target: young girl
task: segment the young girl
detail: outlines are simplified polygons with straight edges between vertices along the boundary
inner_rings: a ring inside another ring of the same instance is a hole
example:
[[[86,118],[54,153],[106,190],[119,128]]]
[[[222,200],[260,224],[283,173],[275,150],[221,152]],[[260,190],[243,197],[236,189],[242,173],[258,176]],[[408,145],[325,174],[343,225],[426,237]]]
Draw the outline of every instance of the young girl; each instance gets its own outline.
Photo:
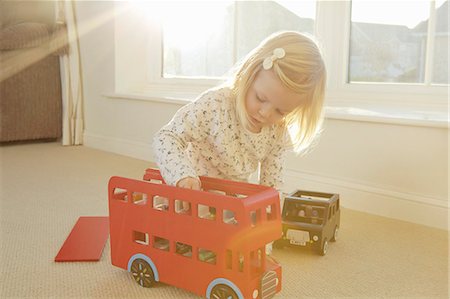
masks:
[[[232,180],[245,181],[259,168],[259,183],[280,189],[283,181],[283,165],[287,151],[293,150],[297,153],[304,152],[311,144],[319,130],[322,120],[322,111],[326,78],[325,66],[319,49],[312,39],[297,32],[281,32],[270,36],[247,55],[230,82],[205,92],[194,101],[179,109],[173,119],[158,132],[154,138],[153,146],[158,165],[166,183],[182,187],[200,190],[202,186],[198,177],[202,175]]]

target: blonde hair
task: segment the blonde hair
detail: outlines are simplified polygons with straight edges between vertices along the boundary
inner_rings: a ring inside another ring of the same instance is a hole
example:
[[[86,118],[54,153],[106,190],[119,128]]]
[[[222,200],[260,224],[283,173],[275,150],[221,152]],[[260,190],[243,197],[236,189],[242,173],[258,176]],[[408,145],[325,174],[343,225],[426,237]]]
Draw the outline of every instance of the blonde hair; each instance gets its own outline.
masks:
[[[326,81],[326,71],[320,50],[312,38],[298,32],[290,31],[283,31],[271,35],[263,41],[247,55],[241,64],[237,66],[237,69],[232,78],[231,86],[235,96],[237,116],[244,127],[248,127],[251,121],[246,109],[246,95],[258,72],[262,69],[264,59],[271,56],[275,48],[283,48],[286,54],[283,58],[275,60],[271,68],[285,87],[305,98],[301,105],[285,117],[278,127],[279,138],[290,135],[289,145],[297,153],[304,153],[311,145],[320,131],[323,120],[322,114]]]

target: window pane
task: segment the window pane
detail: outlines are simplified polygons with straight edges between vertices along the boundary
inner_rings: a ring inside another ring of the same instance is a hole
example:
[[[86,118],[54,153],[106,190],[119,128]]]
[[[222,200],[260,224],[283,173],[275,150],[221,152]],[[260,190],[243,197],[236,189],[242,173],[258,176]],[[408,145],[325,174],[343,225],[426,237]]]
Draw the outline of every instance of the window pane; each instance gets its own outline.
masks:
[[[449,19],[448,10],[448,1],[436,1],[436,28],[435,37],[434,54],[433,73],[432,82],[440,84],[449,84],[448,67],[448,54],[449,36],[448,17]]]
[[[220,77],[226,74],[233,65],[255,47],[266,37],[272,33],[282,30],[296,30],[313,34],[316,0],[296,1],[210,1],[188,2],[167,2],[168,7],[163,18],[163,46],[164,52],[163,77],[197,76]]]
[[[399,82],[420,83],[424,82],[424,77],[428,19],[429,15],[429,1],[375,1],[353,0],[352,5],[349,77],[349,82]]]
[[[233,25],[234,7],[232,1],[218,1],[176,2],[168,1],[167,4],[170,8],[163,21],[163,47],[164,51],[163,72],[163,77],[184,76],[208,76],[219,77],[226,73],[233,62],[232,40],[233,36]]]
[[[288,1],[239,1],[236,3],[237,9],[237,30],[236,34],[237,60],[241,59],[250,51],[254,48],[266,37],[275,32],[282,30],[292,30],[314,34],[314,23],[316,11],[316,1],[312,0],[302,1]]]

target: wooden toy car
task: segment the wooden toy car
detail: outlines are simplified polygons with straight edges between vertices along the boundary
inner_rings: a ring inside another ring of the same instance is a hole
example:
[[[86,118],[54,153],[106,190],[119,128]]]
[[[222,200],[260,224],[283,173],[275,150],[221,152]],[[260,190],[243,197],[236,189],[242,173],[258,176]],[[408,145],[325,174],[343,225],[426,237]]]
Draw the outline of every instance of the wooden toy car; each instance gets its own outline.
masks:
[[[300,246],[311,246],[320,252],[321,255],[325,255],[328,250],[329,241],[337,241],[340,223],[340,216],[339,195],[337,194],[298,190],[285,197],[282,215],[282,221],[283,231],[282,238],[274,243],[274,247],[282,247],[287,245]]]
[[[166,185],[158,170],[148,168],[142,181],[121,177],[112,177],[108,185],[110,228],[111,258],[113,265],[128,270],[136,282],[143,287],[150,287],[156,282],[163,282],[195,293],[208,298],[242,298],[264,299],[271,298],[281,290],[281,266],[276,260],[266,254],[265,245],[281,237],[281,218],[279,196],[275,189],[258,185],[201,177],[202,191],[187,189]]]

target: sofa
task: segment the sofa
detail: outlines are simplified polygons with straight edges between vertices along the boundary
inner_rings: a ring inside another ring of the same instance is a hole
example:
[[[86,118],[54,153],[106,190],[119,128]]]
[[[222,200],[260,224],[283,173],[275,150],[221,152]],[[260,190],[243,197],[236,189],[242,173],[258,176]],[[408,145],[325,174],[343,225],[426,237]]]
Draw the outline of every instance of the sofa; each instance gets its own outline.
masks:
[[[62,134],[62,98],[59,55],[50,46],[54,32],[55,24],[55,1],[0,1],[0,8],[0,136],[0,142],[5,142],[48,139],[55,140],[60,138]]]

